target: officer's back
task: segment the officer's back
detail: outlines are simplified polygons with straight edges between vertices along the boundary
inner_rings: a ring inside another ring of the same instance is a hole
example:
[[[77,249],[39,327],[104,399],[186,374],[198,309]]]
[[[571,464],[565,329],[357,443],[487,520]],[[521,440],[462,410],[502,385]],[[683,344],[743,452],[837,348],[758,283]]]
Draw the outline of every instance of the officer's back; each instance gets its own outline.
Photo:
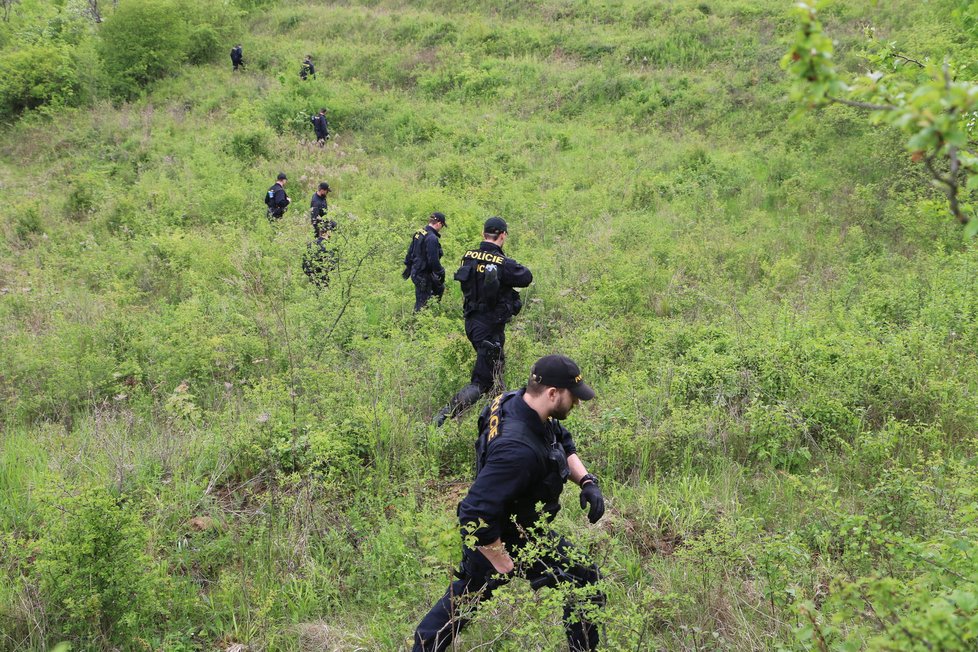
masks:
[[[463,310],[465,318],[504,324],[521,311],[522,303],[516,288],[528,286],[532,281],[532,271],[505,255],[502,248],[507,232],[506,222],[502,218],[494,217],[487,220],[484,230],[484,239],[477,249],[467,251],[463,256],[461,265],[454,278],[461,283],[464,300]]]

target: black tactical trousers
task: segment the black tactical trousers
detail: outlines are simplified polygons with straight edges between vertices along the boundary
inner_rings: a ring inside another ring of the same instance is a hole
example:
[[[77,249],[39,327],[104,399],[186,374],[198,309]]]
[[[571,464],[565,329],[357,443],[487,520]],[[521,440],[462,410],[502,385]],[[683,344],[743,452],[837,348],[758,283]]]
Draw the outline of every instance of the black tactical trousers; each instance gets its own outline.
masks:
[[[417,312],[421,310],[433,296],[441,300],[445,287],[443,280],[436,279],[430,274],[425,273],[418,275],[412,274],[411,279],[415,286],[416,301],[414,311]]]
[[[476,352],[476,360],[471,376],[471,383],[478,386],[482,393],[488,392],[497,381],[502,385],[505,359],[504,353],[505,335],[505,323],[480,319],[474,316],[466,319],[465,324],[465,332]]]
[[[586,560],[562,537],[552,531],[543,536],[547,542],[544,553],[524,566],[519,560],[512,575],[493,577],[496,573],[490,562],[477,550],[464,549],[462,561],[457,579],[423,619],[415,632],[413,652],[441,652],[448,649],[456,635],[467,625],[481,600],[488,599],[496,588],[505,584],[515,575],[529,580],[534,590],[561,585],[582,589],[569,594],[564,607],[564,625],[571,652],[580,652],[597,649],[599,638],[597,627],[587,618],[595,606],[603,606],[605,598],[596,588],[589,589],[601,578],[597,567]]]

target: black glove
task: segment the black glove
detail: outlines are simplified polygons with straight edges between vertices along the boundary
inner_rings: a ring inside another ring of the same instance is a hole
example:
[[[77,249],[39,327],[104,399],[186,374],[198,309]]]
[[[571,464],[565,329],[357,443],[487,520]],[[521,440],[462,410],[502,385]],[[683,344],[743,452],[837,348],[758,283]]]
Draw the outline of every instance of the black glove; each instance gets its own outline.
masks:
[[[402,278],[406,280],[410,278],[411,274],[411,268],[407,266],[406,265],[404,269],[402,272]]]
[[[581,509],[587,508],[589,504],[588,519],[590,523],[594,524],[602,517],[605,511],[604,499],[601,490],[595,482],[590,482],[581,489],[580,500]]]

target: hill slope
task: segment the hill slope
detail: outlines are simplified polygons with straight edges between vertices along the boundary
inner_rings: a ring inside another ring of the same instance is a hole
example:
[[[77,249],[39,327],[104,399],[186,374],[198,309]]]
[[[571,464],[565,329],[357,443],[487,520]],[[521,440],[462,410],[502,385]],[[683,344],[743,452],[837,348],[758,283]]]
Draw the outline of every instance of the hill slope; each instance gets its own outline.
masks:
[[[0,582],[0,649],[42,649],[68,639],[83,649],[227,649],[399,649],[446,582],[459,553],[453,508],[470,477],[475,414],[435,431],[429,418],[467,378],[473,355],[461,329],[461,293],[451,286],[441,304],[414,316],[412,287],[398,278],[408,237],[433,209],[449,215],[443,241],[449,270],[491,214],[511,224],[507,252],[535,271],[524,312],[509,326],[506,381],[519,387],[535,358],[556,351],[575,357],[599,396],[568,419],[589,468],[602,477],[610,512],[598,527],[586,526],[571,489],[557,524],[600,561],[610,597],[603,617],[608,649],[752,649],[860,647],[966,649],[973,646],[974,554],[978,260],[891,132],[874,129],[848,107],[793,119],[779,62],[790,26],[784,3],[768,1],[374,2],[270,3],[214,22],[244,45],[246,69],[234,74],[225,60],[181,67],[126,103],[88,97],[78,108],[29,112],[0,134],[0,178],[7,198],[0,247],[0,518],[4,582]],[[945,3],[838,3],[826,11],[845,65],[855,69],[864,25],[924,56],[974,46]],[[560,649],[559,607],[515,583],[466,632],[460,649]],[[310,233],[305,202],[322,180],[329,181],[340,266],[324,293],[308,285],[299,265]],[[268,225],[259,198],[281,169],[294,205],[280,224]],[[327,106],[335,136],[323,150],[314,144],[307,116]],[[75,15],[79,53],[95,47],[99,27]],[[307,52],[317,61],[318,78],[300,82],[297,66]],[[50,32],[67,15],[37,4]]]

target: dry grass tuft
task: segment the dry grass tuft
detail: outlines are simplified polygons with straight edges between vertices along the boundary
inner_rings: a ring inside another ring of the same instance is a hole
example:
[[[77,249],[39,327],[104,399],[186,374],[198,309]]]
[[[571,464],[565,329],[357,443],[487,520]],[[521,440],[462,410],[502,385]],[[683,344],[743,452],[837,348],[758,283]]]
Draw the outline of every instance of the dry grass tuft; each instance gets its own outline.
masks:
[[[305,652],[365,652],[370,648],[365,646],[361,642],[362,637],[356,632],[346,631],[335,625],[330,625],[323,621],[301,623],[295,626],[299,642],[299,649]]]

